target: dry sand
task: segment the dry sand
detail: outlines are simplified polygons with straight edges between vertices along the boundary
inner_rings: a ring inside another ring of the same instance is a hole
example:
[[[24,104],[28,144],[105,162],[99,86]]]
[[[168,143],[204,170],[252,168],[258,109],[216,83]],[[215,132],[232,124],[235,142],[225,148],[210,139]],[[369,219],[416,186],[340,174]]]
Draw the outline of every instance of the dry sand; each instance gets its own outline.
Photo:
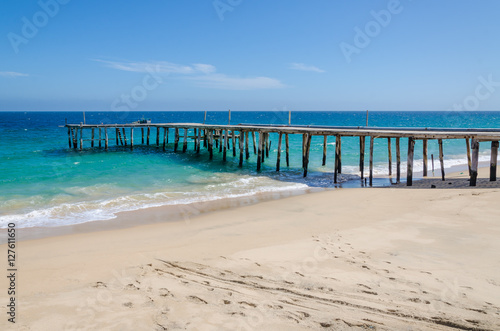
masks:
[[[6,319],[7,279],[2,279],[0,329],[35,330],[334,330],[500,330],[500,189],[497,183],[482,182],[483,188],[470,189],[450,188],[463,185],[463,179],[456,178],[442,184],[449,189],[425,189],[441,180],[431,179],[415,183],[420,189],[407,189],[403,187],[364,189],[342,189],[298,196],[199,215],[186,220],[89,233],[82,233],[18,242],[18,295],[17,322],[14,328]],[[139,221],[153,217],[161,217],[161,209],[120,214],[120,219]],[[480,176],[487,177],[487,172],[483,169]]]

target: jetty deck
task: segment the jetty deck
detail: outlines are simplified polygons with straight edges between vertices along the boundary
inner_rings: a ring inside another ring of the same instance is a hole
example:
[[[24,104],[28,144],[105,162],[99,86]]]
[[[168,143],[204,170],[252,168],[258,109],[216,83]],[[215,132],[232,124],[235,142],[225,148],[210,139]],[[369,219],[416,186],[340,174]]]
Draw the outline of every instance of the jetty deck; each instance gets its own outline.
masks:
[[[276,171],[280,171],[283,139],[285,142],[285,163],[289,167],[289,134],[302,135],[302,165],[304,177],[307,177],[311,140],[312,136],[322,136],[324,140],[322,165],[326,165],[327,137],[335,137],[335,153],[333,175],[333,181],[337,184],[338,174],[342,173],[341,144],[343,137],[359,137],[359,164],[360,178],[364,179],[366,140],[369,136],[369,184],[372,185],[373,173],[374,139],[387,139],[389,176],[393,176],[392,139],[395,139],[396,159],[396,181],[401,182],[401,156],[400,139],[408,139],[406,179],[406,185],[411,187],[413,178],[413,163],[415,142],[419,140],[423,141],[423,177],[428,175],[428,157],[427,148],[429,140],[437,140],[439,147],[439,160],[441,167],[441,178],[445,181],[443,139],[464,139],[467,156],[471,186],[476,186],[479,154],[479,142],[491,142],[490,181],[496,181],[497,156],[500,138],[500,129],[459,129],[437,128],[394,128],[315,126],[243,124],[231,125],[221,125],[194,123],[144,123],[122,124],[67,124],[69,148],[83,149],[83,141],[90,141],[90,147],[94,147],[96,143],[102,148],[108,149],[110,139],[115,141],[117,145],[134,147],[134,129],[141,130],[141,144],[150,145],[151,131],[155,130],[156,146],[166,149],[169,137],[169,130],[174,130],[174,151],[177,152],[182,137],[182,153],[187,151],[189,138],[194,142],[194,149],[198,154],[202,146],[208,150],[210,160],[216,148],[223,154],[223,160],[226,161],[228,151],[232,150],[233,158],[239,153],[239,165],[243,166],[243,160],[250,157],[250,135],[254,154],[257,158],[257,171],[261,170],[262,163],[269,157],[270,141],[270,134],[278,134]],[[85,139],[83,131],[90,131],[90,137]],[[127,130],[130,133],[127,140]]]

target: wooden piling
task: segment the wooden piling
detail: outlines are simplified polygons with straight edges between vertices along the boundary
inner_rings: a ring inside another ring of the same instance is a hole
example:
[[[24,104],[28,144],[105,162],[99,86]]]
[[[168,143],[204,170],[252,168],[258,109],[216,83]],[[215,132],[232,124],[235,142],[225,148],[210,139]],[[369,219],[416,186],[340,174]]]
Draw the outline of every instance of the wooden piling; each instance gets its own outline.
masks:
[[[258,142],[257,161],[257,171],[260,171],[261,169],[261,165],[262,149],[263,137],[263,133],[259,131],[258,134]],[[254,135],[254,132],[252,132],[253,133]],[[255,137],[253,134],[254,137],[255,139]]]
[[[166,131],[166,144],[170,143],[169,142],[169,128],[167,128]]]
[[[228,134],[228,130],[226,129],[225,131],[223,145],[223,161],[226,161],[227,155],[227,146]],[[222,132],[221,133],[222,135]]]
[[[471,167],[470,186],[476,186],[478,173],[478,167],[479,147],[479,142],[476,138],[472,138],[474,139],[471,139],[471,146],[472,152]]]
[[[116,128],[115,131],[116,144],[118,147],[119,143],[119,130],[120,129]]]
[[[236,155],[236,134],[234,130],[232,130],[232,137],[233,157],[237,156]],[[241,136],[240,134],[240,138],[241,140]]]
[[[75,149],[77,149],[77,134],[78,130],[72,128],[71,131],[71,136],[74,150]]]
[[[84,149],[83,148],[83,129],[81,126],[80,131],[80,150]]]
[[[102,141],[101,134],[101,127],[99,127],[99,148],[103,147],[102,146],[101,141]]]
[[[184,154],[187,150],[187,142],[188,132],[188,128],[184,128],[184,133],[183,148],[183,152]]]
[[[306,134],[302,134],[302,167],[304,170],[305,166],[305,162],[306,146],[307,138]]]
[[[361,179],[364,179],[364,163],[365,147],[365,143],[366,137],[364,136],[360,136],[359,138],[360,154],[359,167],[360,175]]]
[[[338,145],[338,173],[341,174],[342,172],[342,155],[341,150],[342,138],[339,134]]]
[[[212,160],[213,158],[213,130],[210,129],[208,132],[208,141],[209,159]]]
[[[124,143],[121,133],[120,129],[118,129],[118,131],[120,143],[123,147]]]
[[[179,128],[176,127],[175,129],[174,136],[174,152],[177,152],[179,139]]]
[[[285,133],[285,137],[286,153],[286,164],[288,168],[289,166],[289,138],[288,133]]]
[[[255,135],[255,131],[252,131],[252,135],[253,143],[254,154],[257,154],[256,139]]]
[[[426,177],[428,176],[428,154],[427,156],[428,148],[428,143],[427,139],[423,139],[423,176]]]
[[[245,156],[247,160],[249,157],[249,141],[248,143],[249,137],[249,133],[247,130],[245,133]]]
[[[408,145],[407,166],[407,186],[412,186],[413,173],[413,169],[414,149],[415,141],[413,137],[409,137],[411,138],[408,138]]]
[[[305,151],[305,160],[303,177],[306,177],[308,172],[309,156],[311,141],[312,137],[313,136],[309,133],[306,134]]]
[[[327,135],[324,135],[323,149],[323,153],[322,166],[324,166],[326,165],[327,149]],[[281,135],[280,136],[281,138]]]
[[[168,128],[164,127],[163,143],[163,151],[167,150],[166,149],[166,141],[167,133],[167,129]]]
[[[391,138],[387,138],[388,144],[388,168],[389,176],[392,176],[392,153]]]
[[[472,174],[471,166],[471,151],[469,138],[466,138],[465,141],[466,141],[467,155],[468,164],[469,176],[473,175]]]
[[[445,177],[444,162],[443,142],[443,140],[442,139],[438,139],[439,151],[439,156],[441,171],[442,181],[445,181]]]
[[[369,168],[369,185],[372,186],[373,184],[373,173],[374,155],[374,141],[375,137],[371,135],[370,139],[370,143]]]
[[[397,175],[396,176],[396,182],[399,183],[400,183],[401,173],[401,163],[400,144],[400,139],[398,136],[396,139],[396,154],[397,162],[396,167],[397,165],[396,171]]]
[[[244,152],[244,146],[245,134],[244,132],[240,130],[239,135],[239,167],[241,167],[243,166]]]
[[[218,139],[219,149],[219,153],[222,152],[224,146],[226,146],[225,142],[224,141],[224,132],[223,130],[219,130],[218,133]]]
[[[94,128],[91,128],[91,146],[93,149],[94,145]]]
[[[141,138],[142,136],[141,144],[144,145],[144,127],[141,127]]]
[[[127,141],[125,128],[122,128],[123,135],[124,145],[127,146]]]
[[[147,129],[147,133],[146,142],[149,147],[150,137],[150,128],[148,125]]]
[[[265,145],[266,151],[266,158],[269,158],[269,151],[270,147],[269,140],[270,133],[266,133]]]
[[[131,149],[133,149],[134,141],[133,132],[134,128],[132,126],[131,131],[131,139],[130,137],[131,145]]]
[[[261,158],[261,162],[263,163],[265,162],[266,154],[266,145],[267,133],[262,133],[263,137],[262,141],[261,154],[262,152]]]
[[[336,135],[335,144],[335,162],[334,166],[335,170],[335,174],[340,173],[341,173],[341,164],[340,166],[341,160],[340,161],[341,155],[341,149],[340,151],[341,145],[341,137],[340,135]]]
[[[279,132],[277,155],[276,171],[279,172],[280,170],[280,165],[281,149],[282,137],[283,133],[281,132]]]
[[[72,143],[71,130],[72,130],[69,126],[67,131],[68,133],[68,138],[69,148],[72,148]]]
[[[497,165],[498,151],[499,145],[499,141],[492,141],[491,144],[491,148],[490,167],[490,181],[496,181]]]
[[[156,147],[159,147],[160,141],[160,128],[158,127],[156,127]]]
[[[202,128],[198,129],[197,137],[199,138],[197,138],[196,153],[198,154],[200,153],[201,141],[201,135],[202,129],[200,129]]]
[[[105,138],[105,150],[108,150],[108,135],[107,128],[104,128]]]

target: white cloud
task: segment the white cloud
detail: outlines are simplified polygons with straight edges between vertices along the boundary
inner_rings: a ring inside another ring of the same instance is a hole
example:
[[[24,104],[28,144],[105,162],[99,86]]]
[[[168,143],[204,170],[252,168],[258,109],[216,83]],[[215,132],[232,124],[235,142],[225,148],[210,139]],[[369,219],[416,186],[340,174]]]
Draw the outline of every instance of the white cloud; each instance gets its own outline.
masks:
[[[162,61],[140,62],[128,62],[108,61],[96,59],[96,61],[103,63],[107,66],[114,69],[133,72],[143,72],[145,73],[153,71],[156,73],[175,74],[188,77],[181,77],[195,82],[197,86],[208,88],[235,90],[246,90],[263,89],[282,88],[286,86],[278,80],[268,77],[232,77],[225,74],[217,73],[216,67],[212,65],[199,63],[190,65],[183,65]]]
[[[325,71],[317,67],[304,64],[305,63],[291,63],[289,68],[294,70],[309,71],[321,73],[324,73]]]
[[[26,77],[30,75],[26,74],[17,72],[0,72],[0,76],[3,77],[17,78],[18,77]]]

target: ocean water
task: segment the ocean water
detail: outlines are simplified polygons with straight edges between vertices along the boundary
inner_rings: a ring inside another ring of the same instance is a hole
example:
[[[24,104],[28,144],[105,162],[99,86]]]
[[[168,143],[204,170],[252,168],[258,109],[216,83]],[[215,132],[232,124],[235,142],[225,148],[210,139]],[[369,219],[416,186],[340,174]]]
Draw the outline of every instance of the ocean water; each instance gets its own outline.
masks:
[[[46,227],[76,224],[91,221],[114,219],[116,212],[166,205],[188,205],[194,202],[249,196],[264,192],[288,192],[316,187],[333,187],[334,137],[329,137],[327,166],[321,166],[323,137],[312,137],[308,178],[302,178],[301,159],[301,135],[290,135],[290,167],[286,167],[283,155],[280,173],[275,172],[277,135],[271,135],[271,152],[261,172],[256,173],[256,157],[252,154],[242,167],[238,168],[239,154],[235,158],[229,151],[227,163],[222,161],[222,153],[214,152],[214,160],[208,161],[208,151],[202,149],[200,154],[194,153],[191,141],[187,153],[173,152],[173,131],[166,151],[155,146],[156,130],[152,129],[150,146],[140,146],[140,129],[134,132],[134,149],[114,144],[114,132],[110,131],[110,146],[107,152],[97,147],[91,148],[87,140],[82,151],[68,148],[67,129],[60,127],[66,123],[83,123],[83,112],[0,112],[0,228],[5,228],[9,222],[16,222],[17,227]],[[500,128],[500,112],[392,112],[370,112],[369,126],[385,127]],[[142,117],[151,118],[153,123],[184,122],[203,122],[204,112],[86,112],[85,123],[130,123]],[[292,112],[292,124],[305,125],[365,126],[365,112]],[[342,138],[343,186],[360,182],[358,167],[359,157],[359,138]],[[288,124],[288,112],[232,112],[231,123],[272,124]],[[446,168],[467,163],[464,140],[445,140],[444,145]],[[387,175],[387,139],[376,139],[375,144],[374,175]],[[208,112],[206,124],[227,124],[227,112]],[[422,171],[422,153],[421,142],[416,143],[414,171]],[[480,148],[480,160],[489,161],[489,146],[485,144]],[[431,154],[438,155],[437,141],[429,141],[429,169]],[[401,139],[402,171],[406,169],[405,159],[406,139]],[[439,162],[435,160],[435,170],[439,170]],[[383,180],[375,182],[381,185],[388,182]],[[366,155],[365,171],[369,160]]]

